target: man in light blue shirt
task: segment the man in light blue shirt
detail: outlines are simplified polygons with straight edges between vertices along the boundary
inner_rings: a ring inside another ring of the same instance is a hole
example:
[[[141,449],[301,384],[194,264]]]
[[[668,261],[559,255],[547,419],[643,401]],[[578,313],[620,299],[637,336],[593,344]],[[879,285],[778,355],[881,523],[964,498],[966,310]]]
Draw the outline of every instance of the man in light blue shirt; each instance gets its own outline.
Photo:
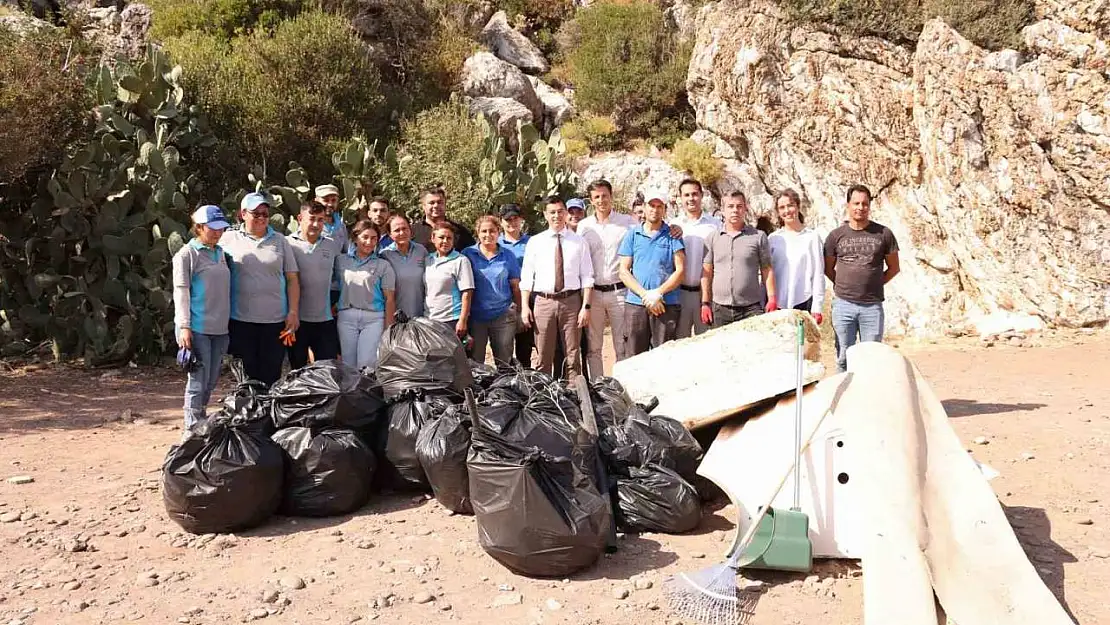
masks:
[[[679,314],[679,288],[685,271],[685,251],[683,241],[670,236],[669,227],[663,220],[666,213],[667,195],[660,192],[647,192],[645,196],[644,223],[630,229],[622,241],[619,250],[621,280],[628,289],[625,310],[625,354],[630,357],[644,352],[676,337]]]

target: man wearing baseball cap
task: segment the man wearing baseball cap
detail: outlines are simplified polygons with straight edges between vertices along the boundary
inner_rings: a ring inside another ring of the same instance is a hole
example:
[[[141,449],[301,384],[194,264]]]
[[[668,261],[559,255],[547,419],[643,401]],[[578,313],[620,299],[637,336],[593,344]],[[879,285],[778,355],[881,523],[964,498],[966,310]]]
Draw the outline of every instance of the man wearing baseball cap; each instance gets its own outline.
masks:
[[[247,376],[270,386],[280,377],[285,356],[284,334],[296,332],[299,325],[300,295],[299,271],[294,252],[288,240],[269,226],[270,202],[262,193],[249,193],[242,199],[240,213],[241,227],[226,231],[221,243],[229,258],[231,273],[230,352],[242,360]]]
[[[498,239],[498,243],[513,254],[522,267],[526,247],[531,237],[525,231],[521,208],[515,204],[504,204],[499,210],[502,232]],[[532,366],[532,355],[535,345],[535,339],[534,328],[523,324],[518,312],[517,334],[514,339],[515,358],[520,366],[527,369]],[[534,307],[534,296],[529,304]]]
[[[298,217],[299,227],[296,232],[286,236],[296,258],[301,291],[300,298],[300,322],[295,342],[287,349],[291,368],[298,369],[308,364],[310,348],[314,360],[336,359],[339,354],[339,341],[336,321],[332,313],[332,295],[333,283],[338,291],[337,274],[337,259],[343,252],[338,243],[322,233],[327,219],[325,206],[319,202],[307,202],[301,205]]]
[[[316,186],[315,191],[316,199],[326,207],[326,219],[323,230],[323,235],[337,242],[341,250],[346,250],[349,238],[347,230],[342,218],[342,212],[339,208],[340,197],[338,186],[330,184]]]
[[[192,215],[194,238],[174,255],[172,266],[175,336],[180,349],[179,360],[183,365],[192,361],[194,365],[187,369],[188,375],[184,397],[184,417],[186,430],[206,416],[206,407],[219,378],[221,361],[229,345],[228,327],[230,306],[230,272],[225,253],[218,243],[229,225],[219,206],[205,205],[197,209]]]
[[[667,194],[659,191],[645,192],[644,223],[629,230],[622,242],[618,253],[620,257],[620,276],[628,291],[626,298],[625,343],[625,354],[631,357],[675,338],[679,313],[679,288],[685,271],[685,254],[683,240],[670,237],[670,228],[664,221],[667,209]]]

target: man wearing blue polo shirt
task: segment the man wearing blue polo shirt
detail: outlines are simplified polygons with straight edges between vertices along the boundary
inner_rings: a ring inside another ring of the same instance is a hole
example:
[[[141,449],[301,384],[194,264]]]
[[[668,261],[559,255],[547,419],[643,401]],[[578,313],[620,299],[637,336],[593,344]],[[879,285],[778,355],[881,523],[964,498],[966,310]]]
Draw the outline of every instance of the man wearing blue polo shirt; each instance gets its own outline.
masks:
[[[499,212],[502,232],[498,239],[499,245],[509,250],[516,258],[518,262],[522,267],[525,250],[530,237],[524,230],[524,222],[520,207],[515,204],[506,204],[501,207]],[[532,365],[532,355],[535,345],[534,328],[525,327],[518,317],[517,322],[517,332],[514,338],[515,356],[518,363],[523,368],[530,369]]]
[[[630,228],[617,251],[620,261],[620,278],[629,291],[626,297],[624,335],[626,356],[630,357],[644,352],[676,337],[680,307],[678,289],[685,272],[685,254],[683,241],[670,236],[669,227],[663,220],[666,213],[667,195],[659,192],[648,192],[645,196],[644,221],[641,225]]]

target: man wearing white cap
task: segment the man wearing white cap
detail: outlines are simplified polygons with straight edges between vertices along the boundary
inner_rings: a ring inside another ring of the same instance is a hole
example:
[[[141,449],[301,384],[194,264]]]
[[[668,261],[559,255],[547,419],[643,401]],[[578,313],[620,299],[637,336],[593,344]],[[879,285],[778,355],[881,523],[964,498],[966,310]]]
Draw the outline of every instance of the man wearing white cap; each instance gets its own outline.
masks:
[[[644,223],[629,229],[619,248],[621,278],[628,291],[626,298],[624,332],[626,357],[634,356],[675,338],[680,305],[678,289],[685,272],[685,256],[683,240],[670,237],[670,228],[664,221],[667,208],[667,194],[659,191],[645,192]]]
[[[315,196],[327,209],[327,219],[324,224],[323,235],[337,242],[341,250],[347,250],[348,236],[347,230],[342,218],[342,212],[339,208],[339,190],[336,185],[326,184],[315,187]]]
[[[683,240],[686,256],[686,268],[679,294],[681,309],[677,327],[677,338],[685,338],[706,332],[710,327],[703,322],[701,314],[702,298],[703,260],[705,256],[706,241],[722,229],[721,221],[705,213],[702,206],[703,190],[701,183],[694,178],[688,178],[679,183],[679,193],[684,214],[674,221],[684,230]]]
[[[249,193],[242,199],[240,214],[242,225],[225,233],[221,242],[230,262],[231,276],[230,352],[242,360],[247,376],[270,386],[281,376],[286,347],[281,340],[297,330],[299,325],[300,295],[299,271],[294,252],[290,242],[269,226],[270,203],[261,193]]]

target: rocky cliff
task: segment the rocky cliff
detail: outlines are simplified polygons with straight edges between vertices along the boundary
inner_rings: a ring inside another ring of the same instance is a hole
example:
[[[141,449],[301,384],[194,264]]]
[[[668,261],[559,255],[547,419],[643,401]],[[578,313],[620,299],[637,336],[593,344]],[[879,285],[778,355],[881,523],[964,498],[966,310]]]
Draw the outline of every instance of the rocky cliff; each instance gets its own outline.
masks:
[[[1072,326],[1104,324],[1110,312],[1110,3],[1100,0],[1060,3],[1044,0],[1035,23],[1024,30],[1025,50],[987,53],[938,20],[927,23],[914,50],[879,39],[846,37],[791,23],[775,5],[764,0],[725,0],[703,6],[696,15],[696,46],[686,83],[702,137],[728,159],[728,170],[758,179],[732,183],[756,191],[753,204],[766,210],[771,204],[767,193],[790,186],[805,196],[808,221],[825,234],[844,218],[844,190],[856,181],[870,186],[877,195],[872,218],[893,228],[901,246],[902,272],[888,288],[887,315],[890,334],[926,335],[965,329],[983,332],[1035,328],[1048,324]]]

